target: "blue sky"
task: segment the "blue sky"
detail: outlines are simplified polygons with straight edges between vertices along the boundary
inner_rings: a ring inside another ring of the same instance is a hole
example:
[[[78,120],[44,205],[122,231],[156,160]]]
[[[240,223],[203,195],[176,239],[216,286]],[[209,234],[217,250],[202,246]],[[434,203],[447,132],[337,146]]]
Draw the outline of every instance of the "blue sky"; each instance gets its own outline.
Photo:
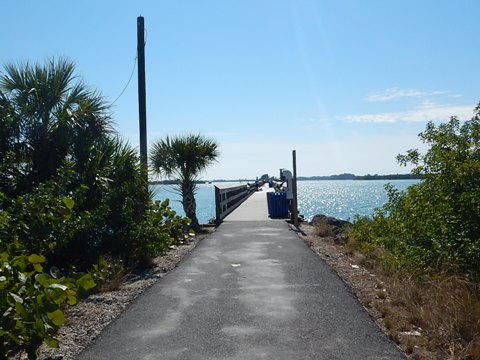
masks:
[[[204,178],[251,178],[265,173],[277,174],[279,168],[291,168],[291,150],[297,150],[298,175],[310,176],[351,172],[356,174],[409,172],[396,163],[395,156],[411,148],[423,148],[417,136],[428,121],[446,121],[452,114],[468,120],[480,96],[476,77],[480,48],[477,17],[480,12],[480,2],[474,0],[448,1],[441,0],[403,1],[365,0],[246,0],[70,1],[1,0],[2,7],[0,65],[15,62],[42,62],[51,56],[65,56],[76,63],[78,73],[86,83],[100,91],[108,101],[114,101],[128,82],[136,57],[136,16],[145,16],[146,38],[147,111],[149,145],[161,136],[197,132],[215,138],[220,144],[221,158],[205,173]],[[139,144],[136,72],[129,86],[113,106],[112,111],[118,133],[135,147]]]

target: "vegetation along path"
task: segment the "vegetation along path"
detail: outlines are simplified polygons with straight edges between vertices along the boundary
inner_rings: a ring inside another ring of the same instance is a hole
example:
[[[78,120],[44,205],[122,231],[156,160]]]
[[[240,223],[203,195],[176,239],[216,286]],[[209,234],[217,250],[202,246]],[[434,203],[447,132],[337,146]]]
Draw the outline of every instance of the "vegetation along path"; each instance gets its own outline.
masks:
[[[314,254],[282,220],[241,221],[237,216],[223,223],[217,231],[202,241],[193,253],[181,265],[138,298],[95,342],[80,355],[79,359],[316,359],[404,359],[393,343],[380,331],[357,301],[350,289],[343,283],[333,270]],[[258,197],[266,195],[260,191],[245,202],[241,209],[249,203],[259,205]]]

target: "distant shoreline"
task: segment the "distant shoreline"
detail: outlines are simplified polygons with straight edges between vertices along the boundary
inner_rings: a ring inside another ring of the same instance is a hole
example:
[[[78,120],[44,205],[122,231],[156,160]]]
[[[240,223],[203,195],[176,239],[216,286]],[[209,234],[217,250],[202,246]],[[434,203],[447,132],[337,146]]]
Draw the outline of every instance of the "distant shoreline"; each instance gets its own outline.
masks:
[[[382,175],[376,174],[372,175],[370,174],[359,176],[352,174],[347,173],[343,174],[324,176],[309,176],[311,177],[299,176],[296,181],[311,181],[334,180],[420,180],[424,177],[422,175],[404,174],[396,174]],[[228,180],[224,179],[215,179],[210,181],[206,180],[200,180],[195,183],[200,184],[217,183],[226,182],[240,182],[238,183],[254,182],[256,179],[232,179]],[[176,181],[172,180],[157,180],[155,181],[149,181],[149,185],[173,185],[177,183]]]
[[[361,176],[346,173],[346,174],[335,175],[325,176],[299,177],[297,179],[298,181],[311,180],[412,180],[416,179],[418,180],[423,178],[423,175],[405,174],[393,174],[383,175],[375,174],[373,175],[369,174]]]

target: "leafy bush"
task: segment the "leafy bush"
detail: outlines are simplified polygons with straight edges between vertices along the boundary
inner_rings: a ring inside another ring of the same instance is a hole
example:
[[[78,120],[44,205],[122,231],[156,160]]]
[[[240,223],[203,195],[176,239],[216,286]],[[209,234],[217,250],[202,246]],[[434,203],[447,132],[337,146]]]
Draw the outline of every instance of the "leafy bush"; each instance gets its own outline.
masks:
[[[66,304],[75,305],[78,301],[80,295],[96,286],[90,274],[77,274],[73,277],[59,277],[58,272],[53,267],[48,275],[44,270],[45,257],[37,254],[12,256],[3,251],[0,255],[0,311],[2,315],[2,322],[0,326],[0,356],[5,359],[12,352],[25,349],[30,359],[36,359],[36,349],[44,342],[49,346],[54,347],[59,346],[56,337],[59,328],[64,322],[63,306]]]
[[[124,182],[123,188],[106,186],[97,206],[85,211],[86,194],[90,189],[85,185],[70,191],[64,190],[72,187],[70,176],[65,174],[40,185],[29,193],[11,199],[0,192],[0,227],[0,250],[7,251],[11,245],[28,253],[34,252],[46,256],[48,263],[68,271],[73,268],[88,271],[102,257],[120,259],[127,267],[133,267],[147,258],[157,256],[167,247],[176,241],[181,240],[188,234],[189,219],[179,216],[169,206],[169,201],[149,203],[140,217],[136,214],[138,205]]]
[[[189,235],[188,226],[191,221],[187,218],[179,216],[169,206],[169,201],[167,198],[164,202],[156,201],[147,209],[144,220],[136,226],[131,237],[132,241],[131,245],[132,249],[127,250],[131,255],[136,253],[136,261],[142,264],[146,261],[148,264],[148,259],[160,255],[170,245],[180,240],[184,240]]]
[[[0,192],[0,217],[4,219],[0,223],[0,231],[3,235],[0,242],[0,250],[7,250],[13,243],[16,248],[44,254],[52,251],[68,240],[68,233],[72,226],[72,215],[75,202],[71,197],[63,195],[62,184],[51,180],[34,189],[29,193],[12,199]]]
[[[414,164],[413,174],[423,175],[423,182],[410,187],[404,192],[400,192],[391,186],[387,187],[389,199],[385,206],[371,219],[365,218],[357,219],[351,235],[355,242],[363,248],[370,249],[380,246],[388,250],[399,265],[420,271],[435,271],[451,273],[464,273],[475,277],[480,275],[480,193],[480,104],[472,119],[461,124],[457,117],[452,117],[449,122],[436,125],[428,123],[425,131],[418,136],[430,147],[424,155],[417,150],[411,150],[397,158],[401,164]]]

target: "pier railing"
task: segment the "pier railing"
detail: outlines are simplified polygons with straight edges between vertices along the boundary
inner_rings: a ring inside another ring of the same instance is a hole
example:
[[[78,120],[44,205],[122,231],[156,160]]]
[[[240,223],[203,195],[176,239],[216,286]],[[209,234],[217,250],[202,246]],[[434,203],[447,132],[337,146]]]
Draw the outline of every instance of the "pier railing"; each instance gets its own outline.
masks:
[[[215,195],[216,213],[216,217],[215,221],[217,225],[221,223],[225,217],[235,209],[252,194],[256,191],[256,186],[241,185],[236,186],[221,188],[215,185]]]

